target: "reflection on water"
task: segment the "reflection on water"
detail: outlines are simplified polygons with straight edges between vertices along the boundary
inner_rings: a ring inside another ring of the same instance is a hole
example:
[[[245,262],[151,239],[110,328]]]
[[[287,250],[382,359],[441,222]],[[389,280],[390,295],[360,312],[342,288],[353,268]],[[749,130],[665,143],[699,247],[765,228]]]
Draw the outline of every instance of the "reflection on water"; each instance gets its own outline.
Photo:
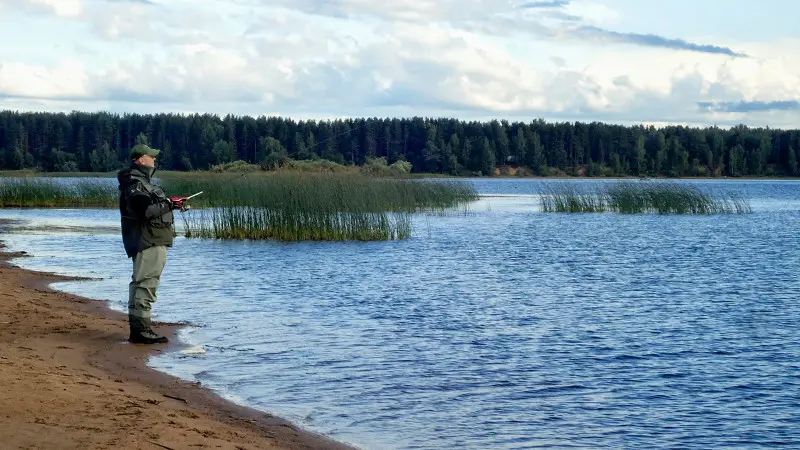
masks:
[[[158,319],[196,323],[181,334],[193,351],[160,356],[150,361],[155,367],[214,388],[231,398],[294,419],[298,424],[368,448],[529,448],[538,445],[628,448],[678,447],[691,448],[800,445],[795,416],[800,404],[800,308],[797,301],[799,183],[754,181],[707,182],[715,188],[745,190],[753,199],[754,213],[742,216],[675,216],[595,214],[543,214],[538,211],[536,180],[472,180],[486,196],[471,206],[472,214],[415,217],[415,235],[406,241],[289,243],[179,239],[171,250],[155,310]],[[36,257],[17,260],[20,265],[70,274],[104,276],[102,281],[57,284],[58,288],[111,301],[116,309],[125,310],[130,264],[123,253],[114,210],[54,211],[0,210],[0,216],[30,219],[41,226],[93,227],[91,231],[14,232],[3,236],[13,250],[27,250]]]

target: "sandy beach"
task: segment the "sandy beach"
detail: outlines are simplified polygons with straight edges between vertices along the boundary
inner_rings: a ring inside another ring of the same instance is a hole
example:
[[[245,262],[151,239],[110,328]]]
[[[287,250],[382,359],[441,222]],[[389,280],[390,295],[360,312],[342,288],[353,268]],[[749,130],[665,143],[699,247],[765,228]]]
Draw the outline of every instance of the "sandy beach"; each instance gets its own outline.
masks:
[[[202,386],[181,380],[148,368],[145,362],[150,354],[178,349],[174,335],[180,324],[156,324],[157,329],[172,339],[170,345],[144,346],[127,343],[128,326],[126,316],[108,308],[106,303],[48,289],[49,283],[69,279],[52,274],[25,270],[10,264],[8,259],[22,255],[5,252],[0,241],[0,384],[4,393],[0,396],[0,440],[3,449],[177,449],[200,448],[243,449],[343,449],[350,447],[299,429],[285,420],[228,402]]]

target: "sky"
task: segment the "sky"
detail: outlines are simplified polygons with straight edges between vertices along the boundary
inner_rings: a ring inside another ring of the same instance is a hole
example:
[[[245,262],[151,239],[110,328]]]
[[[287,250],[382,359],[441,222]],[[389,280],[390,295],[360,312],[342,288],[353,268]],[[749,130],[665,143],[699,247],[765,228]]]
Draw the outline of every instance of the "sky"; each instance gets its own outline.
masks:
[[[566,121],[730,127],[739,124],[800,129],[800,2],[784,0],[514,0],[0,0],[0,108],[22,111],[108,111],[116,113],[202,113],[284,117],[319,120],[352,117],[452,117],[464,120]]]

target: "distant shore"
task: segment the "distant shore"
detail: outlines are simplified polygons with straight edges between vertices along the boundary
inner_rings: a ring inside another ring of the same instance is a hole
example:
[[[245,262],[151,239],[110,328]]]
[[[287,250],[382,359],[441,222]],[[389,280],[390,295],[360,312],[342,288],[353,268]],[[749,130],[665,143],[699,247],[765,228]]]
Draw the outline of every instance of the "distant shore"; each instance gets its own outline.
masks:
[[[28,255],[8,253],[0,240],[0,382],[5,393],[0,398],[0,435],[4,448],[37,448],[60,449],[95,448],[177,449],[193,447],[235,449],[347,449],[354,448],[305,431],[280,418],[231,403],[198,384],[187,382],[149,368],[145,361],[153,354],[180,349],[175,336],[181,324],[157,324],[157,329],[172,339],[169,346],[139,346],[126,343],[128,329],[126,316],[110,309],[104,302],[56,291],[48,287],[50,283],[75,279],[20,268],[9,263],[10,259]]]
[[[478,176],[454,175],[434,173],[413,173],[408,176],[415,178],[469,179],[524,179],[529,180],[533,179],[552,180],[590,180],[618,179],[637,180],[641,179],[654,180],[761,180],[770,181],[774,180],[787,181],[796,180],[800,181],[800,177],[780,176],[739,176],[735,177],[725,176],[690,176],[676,177],[654,176],[623,175],[619,176],[596,176],[592,177],[583,175],[558,175],[550,176],[528,175],[510,175],[498,174],[491,176]],[[82,177],[105,178],[116,178],[116,171],[110,172],[43,172],[28,170],[0,170],[0,177]],[[172,175],[207,174],[220,172],[204,171],[183,172],[179,171],[157,171],[156,177],[167,174]],[[252,172],[225,172],[229,174],[235,174],[239,173],[246,174]],[[272,172],[266,171],[256,172],[266,174]],[[308,174],[317,172],[304,172]]]

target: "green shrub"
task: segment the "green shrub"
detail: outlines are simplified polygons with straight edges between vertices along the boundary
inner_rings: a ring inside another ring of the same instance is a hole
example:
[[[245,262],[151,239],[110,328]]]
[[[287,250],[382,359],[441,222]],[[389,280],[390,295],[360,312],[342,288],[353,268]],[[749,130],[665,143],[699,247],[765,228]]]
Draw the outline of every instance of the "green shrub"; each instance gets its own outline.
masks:
[[[251,164],[245,161],[241,160],[230,162],[222,164],[212,166],[211,171],[214,172],[251,172],[263,170],[261,166],[256,164]]]
[[[360,167],[360,172],[363,174],[375,176],[401,176],[410,174],[412,169],[411,163],[403,160],[399,160],[388,166],[387,160],[384,156],[378,158],[367,158],[364,165]]]

